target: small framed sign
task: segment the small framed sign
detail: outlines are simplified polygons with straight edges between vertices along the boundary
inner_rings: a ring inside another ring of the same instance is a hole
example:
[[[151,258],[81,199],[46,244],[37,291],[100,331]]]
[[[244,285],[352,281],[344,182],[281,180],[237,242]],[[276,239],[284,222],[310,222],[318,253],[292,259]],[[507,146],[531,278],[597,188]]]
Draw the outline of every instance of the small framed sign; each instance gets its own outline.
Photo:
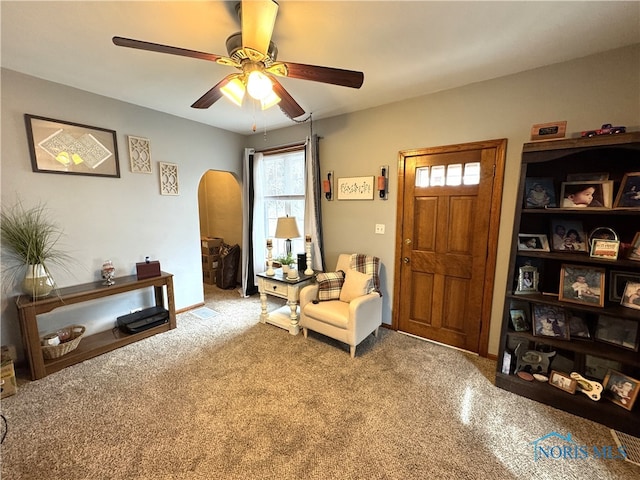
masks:
[[[348,177],[338,178],[337,195],[338,200],[373,200],[374,196],[374,176],[365,176],[363,177]]]
[[[539,124],[534,124],[531,129],[531,141],[541,140],[563,138],[565,137],[567,121],[558,121],[554,122]]]
[[[596,258],[606,259],[611,260],[616,260],[618,256],[620,242],[618,240],[614,240],[594,239],[591,246],[590,256]]]

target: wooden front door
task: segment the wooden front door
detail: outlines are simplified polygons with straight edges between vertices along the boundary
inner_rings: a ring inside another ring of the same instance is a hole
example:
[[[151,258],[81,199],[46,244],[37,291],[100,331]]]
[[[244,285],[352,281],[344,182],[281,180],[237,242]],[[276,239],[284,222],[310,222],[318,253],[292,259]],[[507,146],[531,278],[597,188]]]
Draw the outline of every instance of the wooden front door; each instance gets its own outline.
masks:
[[[394,290],[394,325],[401,331],[478,353],[486,356],[492,296],[506,144],[506,139],[400,152],[399,179],[400,192],[396,246],[397,257]]]

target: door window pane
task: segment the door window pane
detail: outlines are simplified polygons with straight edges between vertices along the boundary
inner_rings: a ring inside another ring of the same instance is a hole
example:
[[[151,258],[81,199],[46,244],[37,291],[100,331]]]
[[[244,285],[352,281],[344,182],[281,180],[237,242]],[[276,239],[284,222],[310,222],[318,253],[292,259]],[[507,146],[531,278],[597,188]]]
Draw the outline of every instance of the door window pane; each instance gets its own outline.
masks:
[[[445,186],[445,166],[441,165],[431,167],[431,173],[430,182],[431,186]]]
[[[429,167],[418,167],[416,168],[415,187],[429,187]]]
[[[478,185],[480,182],[480,162],[474,162],[465,164],[463,182],[466,185]]]
[[[457,186],[461,184],[462,180],[462,164],[450,164],[447,168],[447,173],[446,184],[450,186]]]

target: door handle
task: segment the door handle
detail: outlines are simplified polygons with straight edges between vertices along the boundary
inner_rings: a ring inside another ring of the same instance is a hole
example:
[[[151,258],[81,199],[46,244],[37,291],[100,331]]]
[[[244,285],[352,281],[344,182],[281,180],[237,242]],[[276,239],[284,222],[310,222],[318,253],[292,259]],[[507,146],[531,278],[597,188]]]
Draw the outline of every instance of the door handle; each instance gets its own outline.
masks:
[[[410,262],[410,261],[409,257],[405,257],[404,256],[403,261],[405,264],[409,264]]]

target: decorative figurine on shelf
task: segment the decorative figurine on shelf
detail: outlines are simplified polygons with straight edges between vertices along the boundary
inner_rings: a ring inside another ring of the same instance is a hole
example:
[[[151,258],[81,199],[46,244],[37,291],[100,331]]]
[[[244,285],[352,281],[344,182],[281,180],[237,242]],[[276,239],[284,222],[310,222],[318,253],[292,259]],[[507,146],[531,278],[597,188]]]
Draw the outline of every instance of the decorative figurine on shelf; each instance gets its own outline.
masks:
[[[103,263],[102,268],[102,278],[106,280],[103,283],[103,285],[110,286],[116,283],[114,280],[115,275],[115,268],[113,265],[111,260],[108,260]]]
[[[311,241],[311,235],[307,234],[305,237],[305,241],[306,263],[306,269],[304,270],[304,274],[307,275],[313,275],[314,272],[311,265],[312,263],[311,250],[312,246]]]
[[[272,276],[276,274],[273,268],[272,250],[273,248],[272,239],[267,239],[266,242],[268,252],[267,257],[267,268],[266,275]]]

